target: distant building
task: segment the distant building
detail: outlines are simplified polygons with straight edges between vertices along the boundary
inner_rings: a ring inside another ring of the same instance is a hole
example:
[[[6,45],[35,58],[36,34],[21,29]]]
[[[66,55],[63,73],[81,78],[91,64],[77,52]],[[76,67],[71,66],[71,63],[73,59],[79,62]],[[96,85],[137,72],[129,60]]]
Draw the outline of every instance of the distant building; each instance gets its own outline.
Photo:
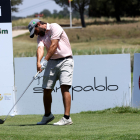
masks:
[[[45,15],[43,14],[35,14],[35,17],[43,17]]]

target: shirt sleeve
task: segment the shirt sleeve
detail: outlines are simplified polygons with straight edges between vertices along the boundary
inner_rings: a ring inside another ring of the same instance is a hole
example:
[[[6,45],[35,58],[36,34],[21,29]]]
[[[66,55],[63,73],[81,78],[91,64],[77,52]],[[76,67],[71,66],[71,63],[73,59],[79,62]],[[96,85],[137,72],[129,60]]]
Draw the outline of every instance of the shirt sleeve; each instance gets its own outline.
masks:
[[[62,27],[59,25],[55,23],[53,23],[51,29],[52,33],[51,31],[51,40],[58,39],[60,39],[61,35],[63,31]]]
[[[37,45],[38,43],[37,47],[44,47],[44,43],[43,42],[40,38],[39,36],[37,39]]]

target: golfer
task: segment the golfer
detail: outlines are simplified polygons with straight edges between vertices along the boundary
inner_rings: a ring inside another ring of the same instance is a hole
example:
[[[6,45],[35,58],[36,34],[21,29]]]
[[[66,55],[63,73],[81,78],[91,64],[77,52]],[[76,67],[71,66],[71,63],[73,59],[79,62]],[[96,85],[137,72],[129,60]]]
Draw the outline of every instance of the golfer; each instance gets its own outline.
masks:
[[[43,69],[44,71],[42,88],[44,89],[44,94],[43,98],[45,113],[42,119],[42,121],[37,123],[37,125],[44,125],[48,123],[54,119],[54,117],[52,113],[51,112],[51,108],[52,98],[51,93],[54,87],[57,80],[59,80],[63,99],[64,109],[64,116],[57,122],[52,125],[64,125],[73,124],[72,120],[70,116],[71,100],[71,96],[69,92],[69,88],[71,87],[72,83],[73,74],[74,62],[72,55],[72,52],[69,40],[65,32],[62,28],[61,26],[56,23],[49,24],[39,20],[40,19],[34,19],[29,23],[28,28],[30,32],[30,38],[34,38],[34,35],[38,36],[37,41],[38,45],[37,52],[37,71],[42,72]],[[44,46],[47,50],[47,53],[42,63],[41,62],[42,59],[44,55]]]

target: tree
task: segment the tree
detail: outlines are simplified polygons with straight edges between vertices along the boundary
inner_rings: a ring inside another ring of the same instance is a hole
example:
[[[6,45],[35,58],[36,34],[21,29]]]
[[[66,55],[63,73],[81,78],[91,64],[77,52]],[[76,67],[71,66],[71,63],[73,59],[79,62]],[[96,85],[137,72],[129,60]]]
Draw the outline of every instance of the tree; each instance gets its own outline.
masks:
[[[140,7],[140,0],[92,0],[90,1],[89,12],[89,16],[95,17],[99,17],[103,16],[108,17],[115,17],[118,22],[122,21],[121,20],[120,17],[123,16],[133,16],[140,13],[139,11]]]
[[[63,10],[59,11],[59,13],[57,13],[63,17],[68,17],[69,15],[69,11],[66,6],[65,8],[64,6]]]
[[[45,14],[43,15],[46,17],[51,17],[51,12],[49,10],[45,9],[39,13]]]
[[[57,17],[58,13],[58,11],[57,10],[53,10],[53,15],[52,15],[55,19]]]
[[[140,0],[131,0],[131,3],[128,4],[130,5],[126,4],[128,5],[126,9],[127,11],[126,16],[137,17],[135,16],[140,16]]]
[[[78,11],[80,15],[82,27],[86,27],[85,21],[84,18],[84,13],[85,9],[89,6],[90,0],[73,0],[72,2],[71,0],[71,5],[73,10]],[[69,2],[68,1],[70,0],[54,0],[56,3],[62,7],[62,6],[65,7],[69,7]]]
[[[18,8],[15,6],[22,4],[23,0],[11,0],[11,8],[12,12],[18,12]]]

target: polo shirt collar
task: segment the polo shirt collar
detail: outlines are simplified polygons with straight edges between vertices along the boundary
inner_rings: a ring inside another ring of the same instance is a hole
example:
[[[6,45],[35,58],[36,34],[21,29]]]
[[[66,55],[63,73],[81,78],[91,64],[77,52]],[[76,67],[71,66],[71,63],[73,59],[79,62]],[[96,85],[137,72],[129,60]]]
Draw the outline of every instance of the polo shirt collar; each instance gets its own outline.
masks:
[[[50,25],[51,24],[47,23],[47,27],[46,30],[50,30]]]

